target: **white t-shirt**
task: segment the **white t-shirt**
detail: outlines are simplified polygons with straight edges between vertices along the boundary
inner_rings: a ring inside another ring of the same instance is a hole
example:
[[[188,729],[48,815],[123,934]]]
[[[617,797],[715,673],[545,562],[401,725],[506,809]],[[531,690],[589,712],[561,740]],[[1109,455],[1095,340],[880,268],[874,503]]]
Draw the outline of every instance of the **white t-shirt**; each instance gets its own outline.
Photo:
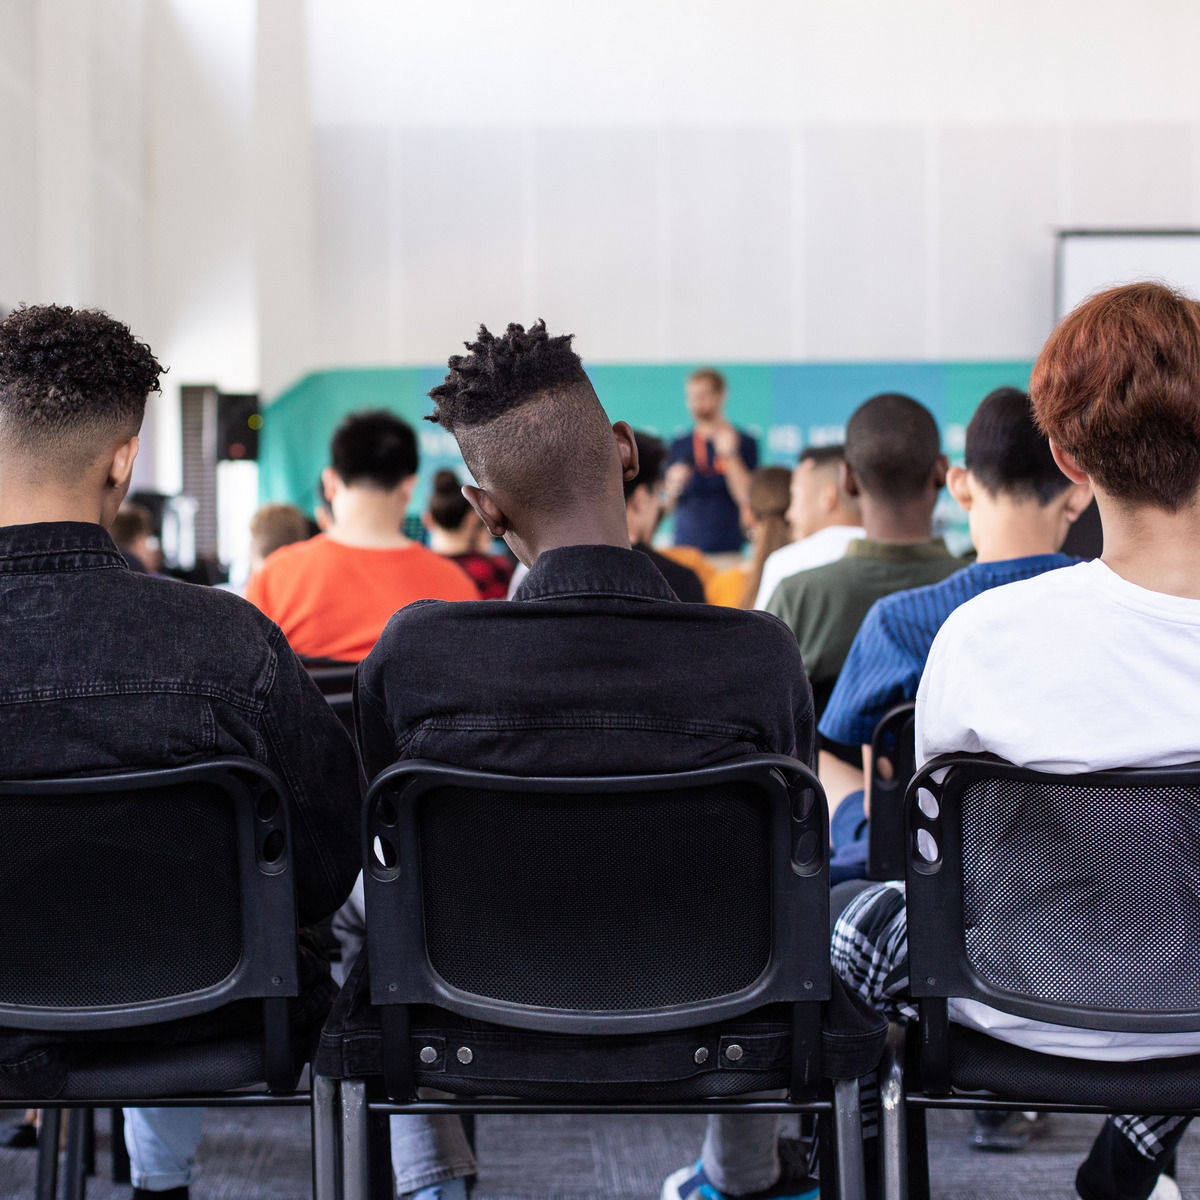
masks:
[[[990,752],[1019,765],[1050,772],[1073,773],[1120,767],[1158,766],[1200,761],[1200,601],[1154,592],[1128,582],[1097,560],[986,591],[955,610],[939,631],[929,655],[916,701],[916,744],[918,765],[943,752]],[[974,1001],[950,1000],[953,1020],[1017,1045],[1052,1054],[1099,1060],[1126,1061],[1200,1053],[1200,1033],[1140,1034],[1092,1031],[1047,1024],[1005,1014]]]
[[[863,528],[835,525],[826,527],[805,538],[782,547],[768,556],[764,564],[754,608],[764,611],[774,591],[783,580],[797,573],[835,561],[843,557],[849,542],[866,537]]]

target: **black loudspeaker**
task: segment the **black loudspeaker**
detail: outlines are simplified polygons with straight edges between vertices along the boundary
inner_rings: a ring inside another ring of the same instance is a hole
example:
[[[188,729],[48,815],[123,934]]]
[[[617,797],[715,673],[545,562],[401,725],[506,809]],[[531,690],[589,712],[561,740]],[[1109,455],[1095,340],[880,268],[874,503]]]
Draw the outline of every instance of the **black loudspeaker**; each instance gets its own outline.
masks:
[[[217,461],[234,460],[256,460],[258,456],[258,436],[264,420],[258,411],[258,394],[222,394],[217,397]]]

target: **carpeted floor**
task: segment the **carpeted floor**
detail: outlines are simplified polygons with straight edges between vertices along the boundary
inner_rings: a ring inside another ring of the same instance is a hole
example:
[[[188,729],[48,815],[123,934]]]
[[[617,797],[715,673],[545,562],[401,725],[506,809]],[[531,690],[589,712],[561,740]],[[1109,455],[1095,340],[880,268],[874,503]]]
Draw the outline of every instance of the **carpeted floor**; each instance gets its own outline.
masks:
[[[665,1175],[696,1158],[704,1125],[698,1118],[658,1117],[482,1117],[477,1130],[482,1173],[472,1194],[474,1200],[654,1200]],[[1069,1200],[1074,1197],[1073,1176],[1099,1123],[1099,1118],[1056,1116],[1046,1136],[1021,1155],[982,1155],[965,1147],[969,1115],[946,1113],[930,1117],[931,1173],[935,1200]],[[225,1111],[210,1114],[200,1152],[201,1170],[192,1190],[193,1200],[299,1200],[310,1195],[308,1123],[305,1110]],[[0,1150],[0,1200],[32,1200],[36,1158],[33,1151]],[[111,1183],[107,1117],[99,1115],[96,1153],[99,1174],[88,1181],[88,1200],[128,1200],[129,1188]],[[1189,1131],[1179,1155],[1179,1180],[1186,1198],[1200,1198],[1200,1131]]]

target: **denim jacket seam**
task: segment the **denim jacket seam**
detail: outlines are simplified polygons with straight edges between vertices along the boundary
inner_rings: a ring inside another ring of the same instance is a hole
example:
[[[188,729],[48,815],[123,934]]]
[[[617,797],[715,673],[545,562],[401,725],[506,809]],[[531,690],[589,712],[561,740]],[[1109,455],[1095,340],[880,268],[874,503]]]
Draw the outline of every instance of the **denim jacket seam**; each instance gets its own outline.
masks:
[[[594,714],[540,716],[530,715],[508,716],[501,715],[435,716],[424,719],[406,740],[415,744],[431,731],[457,731],[461,732],[516,731],[535,729],[601,729],[644,730],[702,736],[738,737],[757,742],[759,736],[750,728],[732,723],[708,721],[678,720],[660,717],[642,717],[635,714]]]
[[[671,597],[650,594],[643,590],[632,590],[616,589],[610,586],[601,589],[582,587],[577,589],[545,591],[521,597],[522,602],[552,601],[562,599],[621,599],[655,603],[678,603]]]

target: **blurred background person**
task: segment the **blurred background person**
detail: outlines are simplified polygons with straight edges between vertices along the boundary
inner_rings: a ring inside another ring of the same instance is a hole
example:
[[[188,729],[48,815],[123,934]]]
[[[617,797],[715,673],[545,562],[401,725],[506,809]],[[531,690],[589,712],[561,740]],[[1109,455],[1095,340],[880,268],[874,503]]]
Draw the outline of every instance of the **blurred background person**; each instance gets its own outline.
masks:
[[[686,385],[686,404],[694,422],[692,431],[671,443],[666,479],[668,496],[674,508],[674,541],[679,545],[692,546],[709,555],[739,553],[744,542],[739,509],[748,501],[750,474],[758,464],[758,445],[752,437],[736,429],[724,415],[727,387],[724,376],[713,368],[701,368],[691,374]]]
[[[864,537],[858,499],[847,492],[841,477],[841,466],[844,460],[844,445],[805,448],[792,474],[787,519],[792,540],[767,557],[754,607],[764,610],[781,580],[802,571],[841,559],[850,541]]]
[[[641,431],[635,431],[639,460],[638,475],[624,483],[628,532],[631,546],[646,555],[652,560],[680,600],[689,603],[705,603],[705,589],[698,575],[689,567],[655,550],[650,544],[664,514],[663,473],[668,451],[665,443],[654,435]]]
[[[309,520],[301,510],[293,505],[281,503],[269,503],[261,506],[255,513],[250,522],[251,539],[249,565],[251,575],[259,570],[266,559],[276,550],[286,545],[307,540],[311,534],[311,526]]]
[[[131,569],[140,573],[159,574],[162,566],[162,554],[158,538],[154,535],[152,514],[144,506],[126,501],[120,507],[110,529],[112,538]]]
[[[505,556],[492,553],[493,540],[463,494],[459,478],[453,470],[439,470],[435,476],[427,509],[421,520],[429,535],[429,549],[453,562],[463,570],[476,586],[480,599],[505,599],[513,573],[513,564]]]
[[[741,517],[743,528],[752,545],[752,555],[749,561],[720,573],[707,585],[706,594],[711,604],[747,609],[754,608],[766,559],[790,541],[790,529],[786,516],[790,502],[791,472],[783,467],[764,467],[754,471],[750,480],[748,503],[743,506]]]

